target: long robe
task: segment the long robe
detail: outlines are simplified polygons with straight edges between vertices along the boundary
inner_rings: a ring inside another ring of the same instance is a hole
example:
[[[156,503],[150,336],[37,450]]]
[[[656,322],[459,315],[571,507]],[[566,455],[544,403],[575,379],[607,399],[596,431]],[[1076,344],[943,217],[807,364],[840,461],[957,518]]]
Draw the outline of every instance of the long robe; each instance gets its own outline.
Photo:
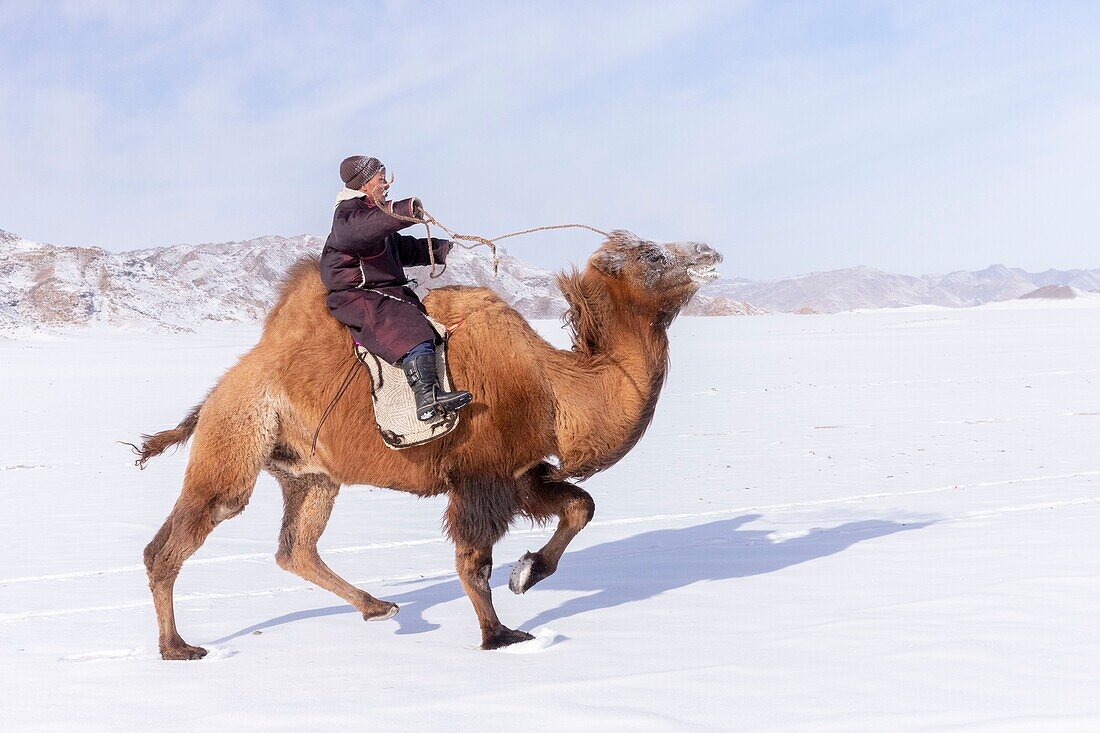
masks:
[[[439,341],[438,335],[426,319],[424,306],[407,283],[403,267],[429,265],[428,240],[396,233],[411,225],[370,204],[362,197],[338,203],[334,215],[332,229],[321,255],[321,279],[329,291],[327,305],[333,316],[348,327],[354,340],[389,363],[396,364],[414,346],[426,340]],[[433,238],[435,261],[444,264],[451,242]],[[412,216],[412,199],[393,203],[393,210],[406,216]]]

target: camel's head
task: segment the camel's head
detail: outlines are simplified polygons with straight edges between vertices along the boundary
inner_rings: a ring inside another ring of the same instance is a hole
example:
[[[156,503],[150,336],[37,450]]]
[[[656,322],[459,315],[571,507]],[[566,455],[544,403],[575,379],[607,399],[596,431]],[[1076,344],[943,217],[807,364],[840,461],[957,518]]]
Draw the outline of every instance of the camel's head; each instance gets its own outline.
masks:
[[[684,305],[697,290],[720,276],[714,267],[722,261],[722,256],[706,244],[693,242],[679,243],[658,243],[641,239],[631,232],[616,229],[589,261],[590,266],[618,283],[624,291],[623,295],[638,305],[660,312],[676,311]]]

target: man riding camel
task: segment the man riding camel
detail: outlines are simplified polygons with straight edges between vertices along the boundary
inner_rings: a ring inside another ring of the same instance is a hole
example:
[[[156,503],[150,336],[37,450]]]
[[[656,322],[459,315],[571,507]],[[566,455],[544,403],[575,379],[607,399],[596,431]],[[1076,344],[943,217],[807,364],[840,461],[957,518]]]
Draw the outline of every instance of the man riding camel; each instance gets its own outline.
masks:
[[[426,317],[426,310],[410,286],[402,268],[429,265],[429,240],[396,233],[423,218],[423,207],[417,197],[394,202],[387,201],[389,185],[385,168],[376,157],[352,156],[340,163],[340,176],[346,186],[337,197],[331,233],[327,239],[320,260],[321,279],[329,292],[326,303],[333,316],[348,327],[355,342],[386,361],[402,368],[414,393],[418,420],[429,421],[440,411],[456,411],[470,402],[473,396],[467,391],[443,392],[436,373],[435,346],[441,339]],[[453,242],[432,238],[434,261],[444,263]]]

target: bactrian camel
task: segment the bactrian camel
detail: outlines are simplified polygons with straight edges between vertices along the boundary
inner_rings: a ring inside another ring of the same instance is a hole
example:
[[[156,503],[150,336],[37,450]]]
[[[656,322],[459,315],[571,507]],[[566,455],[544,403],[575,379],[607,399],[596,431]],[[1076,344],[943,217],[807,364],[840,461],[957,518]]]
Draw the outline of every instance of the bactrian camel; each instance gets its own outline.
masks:
[[[176,629],[172,587],[183,564],[218,524],[244,510],[261,469],[270,472],[282,486],[285,508],[276,559],[279,566],[343,598],[368,620],[389,619],[399,608],[347,583],[325,564],[316,548],[342,484],[367,484],[425,496],[448,495],[444,525],[455,546],[457,574],[478,615],[484,650],[497,648],[533,638],[503,625],[494,611],[489,584],[493,547],[517,516],[544,523],[557,516],[557,529],[542,549],[525,554],[512,570],[509,587],[519,594],[553,573],[568,543],[594,516],[593,497],[566,479],[584,479],[615,464],[637,443],[650,422],[667,370],[667,327],[697,289],[714,278],[721,256],[706,244],[659,244],[616,230],[589,259],[584,270],[559,274],[558,283],[570,307],[564,318],[573,330],[573,349],[557,350],[487,287],[436,288],[424,300],[430,315],[441,324],[461,324],[448,343],[448,361],[453,384],[474,394],[455,431],[426,445],[395,451],[384,446],[374,423],[368,375],[354,379],[318,432],[315,453],[311,449],[315,430],[353,360],[348,332],[327,311],[316,258],[304,258],[292,268],[265,323],[259,343],[240,359],[176,428],[144,437],[139,464],[193,437],[181,494],[166,521],[143,552],[158,621],[160,651],[164,659],[199,659],[207,652],[185,642]]]

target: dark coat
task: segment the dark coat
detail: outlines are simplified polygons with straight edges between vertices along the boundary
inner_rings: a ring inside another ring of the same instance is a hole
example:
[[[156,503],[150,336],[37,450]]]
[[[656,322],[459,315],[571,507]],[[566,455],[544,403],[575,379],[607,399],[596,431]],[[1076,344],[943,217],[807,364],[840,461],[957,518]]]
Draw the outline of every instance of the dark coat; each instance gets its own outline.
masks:
[[[331,313],[348,327],[355,341],[388,362],[396,363],[414,346],[426,340],[439,341],[438,335],[426,319],[424,307],[408,284],[402,268],[429,265],[428,240],[397,234],[398,231],[411,225],[369,204],[362,197],[341,202],[336,208],[331,231],[320,258],[321,279],[329,291],[327,305]],[[432,239],[436,263],[444,263],[451,244],[449,240]],[[411,199],[394,203],[394,212],[408,216],[412,214]]]

